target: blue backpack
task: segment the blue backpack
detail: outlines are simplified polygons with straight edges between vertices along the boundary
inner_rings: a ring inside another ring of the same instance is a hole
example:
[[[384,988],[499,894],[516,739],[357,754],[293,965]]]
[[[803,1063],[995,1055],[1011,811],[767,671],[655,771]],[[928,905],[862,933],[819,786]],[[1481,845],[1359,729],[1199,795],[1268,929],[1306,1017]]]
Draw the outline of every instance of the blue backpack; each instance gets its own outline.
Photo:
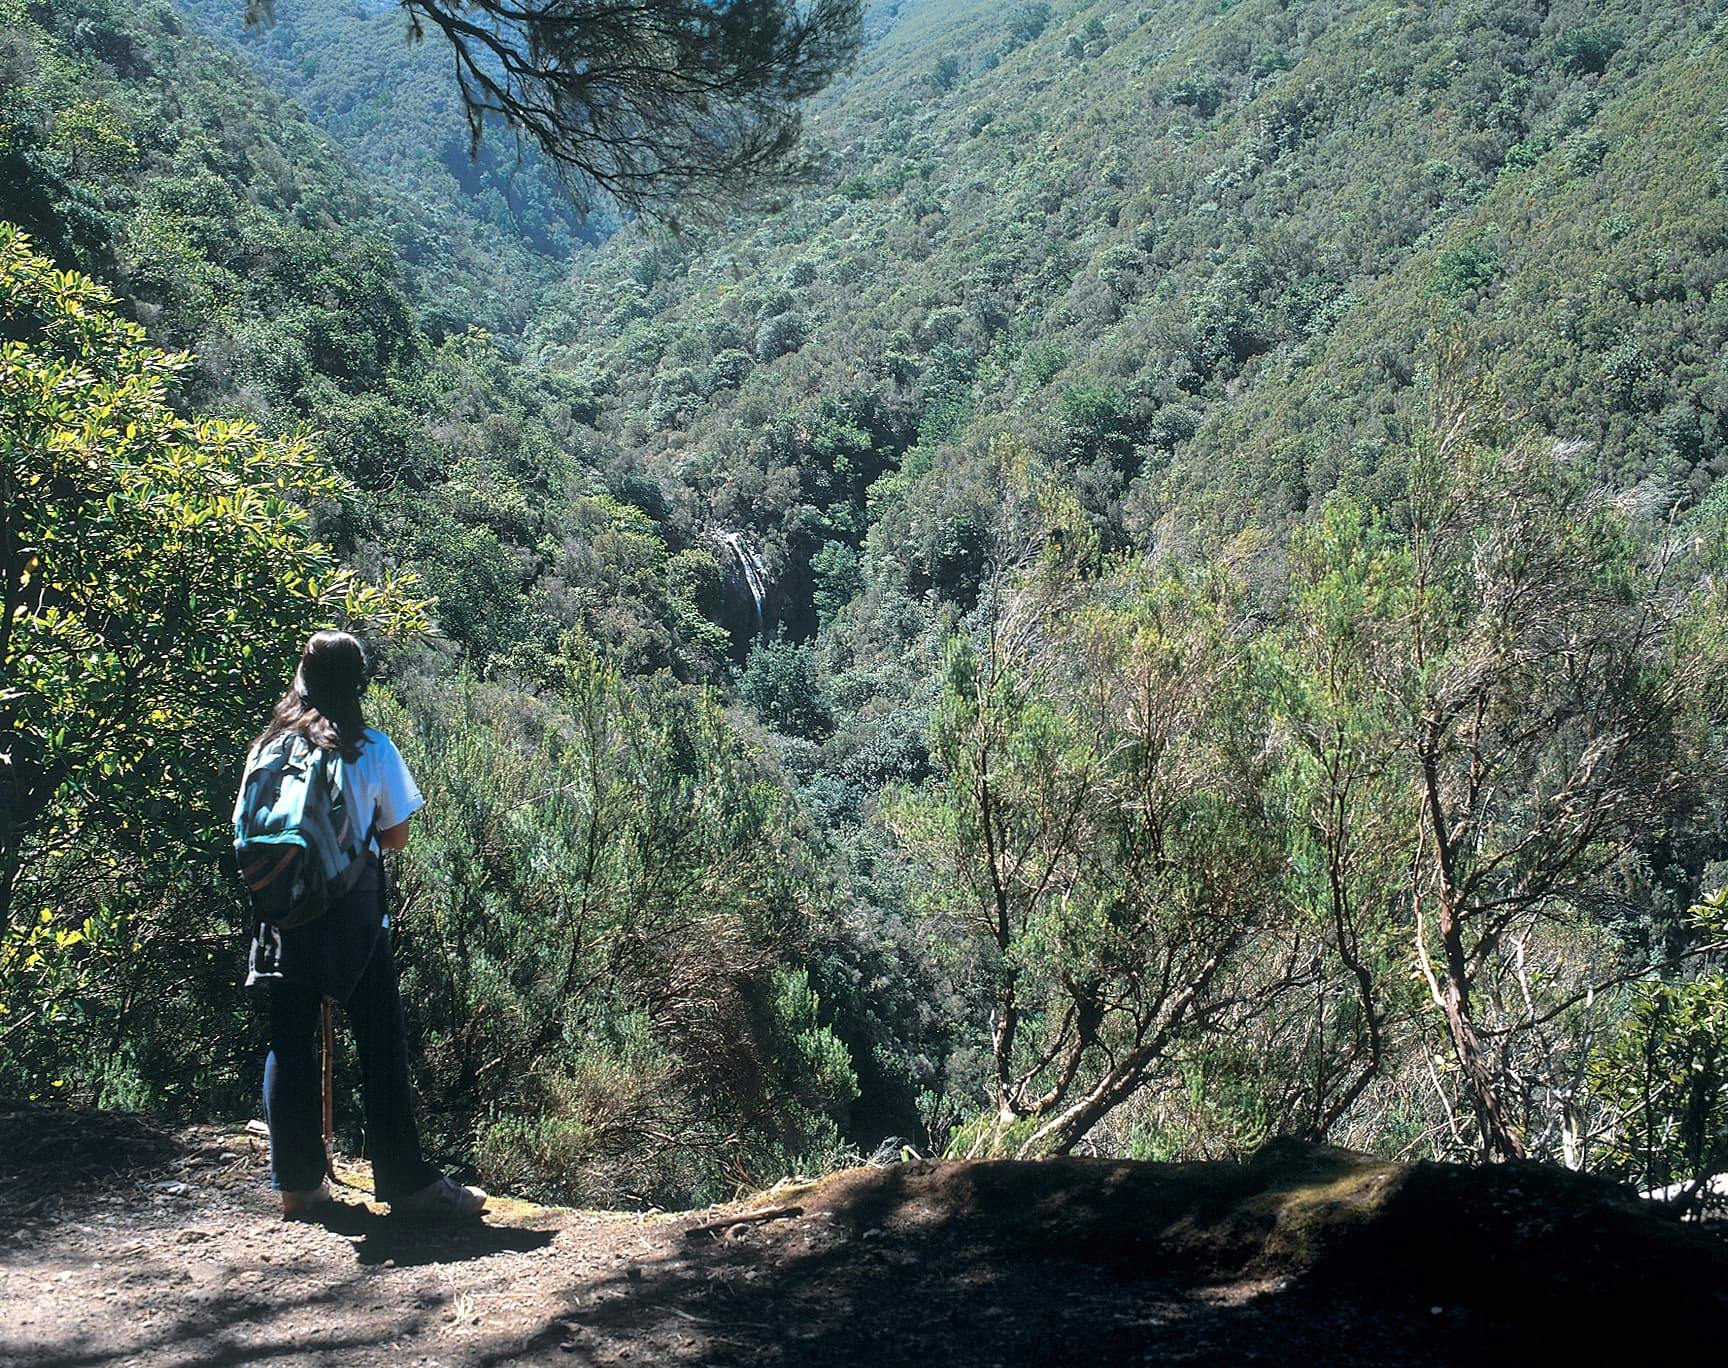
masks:
[[[255,916],[281,930],[299,926],[317,919],[354,886],[365,867],[370,831],[362,833],[346,805],[331,754],[296,732],[286,730],[251,755],[242,784],[243,797],[235,821],[234,848]]]

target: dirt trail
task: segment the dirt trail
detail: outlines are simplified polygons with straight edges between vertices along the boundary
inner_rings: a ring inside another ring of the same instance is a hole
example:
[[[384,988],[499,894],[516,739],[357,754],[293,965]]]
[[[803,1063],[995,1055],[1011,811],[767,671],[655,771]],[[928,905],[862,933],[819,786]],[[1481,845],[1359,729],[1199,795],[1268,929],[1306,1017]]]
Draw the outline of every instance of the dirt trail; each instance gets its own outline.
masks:
[[[22,1112],[0,1120],[0,1362],[38,1365],[411,1364],[585,1364],[968,1365],[1280,1362],[1428,1363],[1490,1360],[1528,1350],[1530,1338],[1493,1308],[1432,1302],[1425,1287],[1350,1286],[1327,1272],[1326,1252],[1375,1229],[1405,1170],[1326,1152],[1307,1152],[1297,1170],[1221,1165],[906,1165],[856,1172],[731,1208],[641,1217],[497,1203],[485,1221],[450,1228],[403,1224],[358,1203],[342,1229],[282,1221],[266,1188],[262,1143],[240,1130],[206,1127],[168,1133],[124,1117]],[[1715,1255],[1684,1232],[1679,1257],[1708,1283]]]

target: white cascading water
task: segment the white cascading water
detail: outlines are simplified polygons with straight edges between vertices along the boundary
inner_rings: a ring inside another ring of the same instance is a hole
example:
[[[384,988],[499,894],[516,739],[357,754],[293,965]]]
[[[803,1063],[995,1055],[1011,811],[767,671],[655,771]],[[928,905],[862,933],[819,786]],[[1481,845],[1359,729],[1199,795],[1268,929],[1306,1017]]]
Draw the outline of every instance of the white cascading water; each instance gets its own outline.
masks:
[[[737,561],[753,601],[755,616],[755,637],[760,640],[765,634],[765,568],[753,550],[745,541],[741,532],[727,532],[722,534],[722,539]]]

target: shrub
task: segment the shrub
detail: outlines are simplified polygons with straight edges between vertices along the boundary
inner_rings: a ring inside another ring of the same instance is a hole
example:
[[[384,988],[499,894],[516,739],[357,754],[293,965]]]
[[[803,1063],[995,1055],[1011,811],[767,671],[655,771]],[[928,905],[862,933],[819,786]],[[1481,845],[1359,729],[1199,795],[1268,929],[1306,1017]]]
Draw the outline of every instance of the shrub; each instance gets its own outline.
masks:
[[[574,635],[564,639],[540,699],[460,676],[416,682],[399,706],[377,710],[424,788],[434,794],[401,865],[399,943],[412,1036],[421,1043],[429,1076],[422,1092],[433,1142],[465,1148],[476,1135],[483,1176],[537,1196],[686,1205],[723,1195],[735,1181],[772,1179],[812,1152],[825,1161],[836,1146],[834,1120],[857,1090],[843,1049],[826,1031],[798,959],[806,910],[822,896],[801,881],[785,800],[752,763],[712,694],[665,681],[630,684]]]
[[[1429,285],[1430,292],[1450,300],[1456,300],[1471,292],[1483,290],[1492,283],[1499,266],[1498,254],[1486,244],[1478,242],[1449,249],[1441,253],[1431,273]]]
[[[1050,5],[1041,0],[1036,3],[1020,6],[1010,12],[1005,22],[1007,41],[1005,46],[1011,49],[1028,43],[1039,37],[1047,28],[1053,17]]]
[[[305,503],[334,500],[344,492],[305,439],[267,440],[251,424],[183,413],[173,392],[192,359],[152,348],[106,289],[35,254],[25,234],[0,223],[0,526],[8,549],[0,590],[0,1020],[0,1092],[30,1097],[44,1084],[120,1105],[170,1104],[199,1095],[239,1039],[186,1055],[188,1033],[238,1009],[227,940],[239,912],[213,866],[239,758],[312,628],[333,620],[415,631],[425,628],[424,606],[395,586],[367,587],[313,539]]]
[[[800,313],[788,312],[765,319],[758,328],[755,341],[755,352],[758,361],[767,362],[799,349],[804,342],[808,323]]]
[[[831,730],[832,720],[826,702],[822,699],[808,649],[783,640],[753,646],[738,682],[738,695],[766,725],[791,736],[817,740]]]
[[[1623,45],[1624,41],[1614,29],[1605,25],[1589,25],[1570,30],[1557,39],[1554,45],[1554,54],[1564,70],[1572,74],[1598,74],[1604,71],[1608,63]]]

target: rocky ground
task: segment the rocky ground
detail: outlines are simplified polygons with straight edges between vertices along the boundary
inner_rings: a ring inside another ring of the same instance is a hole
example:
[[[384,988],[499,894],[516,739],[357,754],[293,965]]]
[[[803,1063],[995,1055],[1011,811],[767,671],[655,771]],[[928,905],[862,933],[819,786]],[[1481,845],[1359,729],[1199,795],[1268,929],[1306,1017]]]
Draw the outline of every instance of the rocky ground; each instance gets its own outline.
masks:
[[[1329,1150],[1284,1146],[1247,1165],[913,1163],[857,1170],[706,1212],[639,1215],[554,1209],[497,1201],[485,1220],[445,1227],[396,1221],[349,1188],[343,1218],[323,1225],[283,1221],[267,1188],[262,1140],[240,1128],[162,1130],[129,1117],[23,1111],[0,1116],[0,1362],[38,1365],[479,1364],[525,1361],[565,1364],[994,1365],[1093,1363],[1476,1363],[1605,1351],[1619,1339],[1653,1350],[1728,1326],[1728,1245],[1718,1233],[1664,1220],[1602,1183],[1532,1166],[1481,1170],[1384,1164]]]

